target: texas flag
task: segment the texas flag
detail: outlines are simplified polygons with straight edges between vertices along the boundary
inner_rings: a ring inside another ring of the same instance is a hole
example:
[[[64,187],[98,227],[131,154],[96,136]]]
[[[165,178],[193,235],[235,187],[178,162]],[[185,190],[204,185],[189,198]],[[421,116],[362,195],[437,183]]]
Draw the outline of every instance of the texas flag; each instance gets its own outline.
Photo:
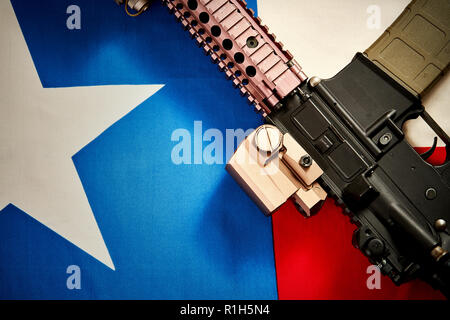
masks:
[[[271,218],[266,218],[224,169],[226,161],[239,141],[227,139],[227,132],[257,128],[263,121],[194,43],[159,1],[155,1],[147,12],[133,19],[111,0],[0,0],[0,299],[441,299],[443,295],[418,280],[397,288],[384,276],[373,284],[370,262],[350,244],[354,227],[330,199],[317,216],[306,220],[289,201]],[[356,52],[366,49],[401,12],[410,0],[390,1],[347,0],[343,1],[253,0],[248,3],[295,56],[309,76],[331,77],[348,63]],[[450,101],[447,76],[425,102],[431,114],[444,117],[444,106]],[[432,134],[419,125],[409,131],[418,132],[416,146],[427,147],[433,140]],[[174,161],[174,153],[184,143],[183,161]],[[214,141],[220,148],[208,149]]]

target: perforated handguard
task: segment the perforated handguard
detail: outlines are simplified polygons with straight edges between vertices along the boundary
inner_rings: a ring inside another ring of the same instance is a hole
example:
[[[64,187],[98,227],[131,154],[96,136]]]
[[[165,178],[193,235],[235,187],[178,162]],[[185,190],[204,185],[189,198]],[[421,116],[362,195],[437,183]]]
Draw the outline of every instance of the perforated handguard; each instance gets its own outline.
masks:
[[[283,49],[283,45],[275,40],[275,36],[269,33],[268,27],[262,25],[260,19],[254,16],[254,11],[246,7],[246,2],[237,0],[180,0],[176,1],[162,0],[169,10],[205,51],[218,66],[221,71],[225,72],[227,78],[232,80],[235,87],[239,88],[243,96],[247,96],[250,103],[265,116],[278,107],[281,100],[301,84],[307,77],[290,52]]]

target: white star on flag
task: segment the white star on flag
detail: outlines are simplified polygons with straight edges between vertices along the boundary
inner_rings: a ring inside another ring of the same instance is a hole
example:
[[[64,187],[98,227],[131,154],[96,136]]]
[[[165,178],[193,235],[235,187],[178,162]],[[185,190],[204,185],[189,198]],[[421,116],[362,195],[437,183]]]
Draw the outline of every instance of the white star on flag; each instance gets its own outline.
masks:
[[[114,270],[114,265],[97,224],[71,157],[106,129],[160,89],[163,85],[127,86],[109,86],[58,88],[43,88],[11,5],[9,1],[0,1],[0,68],[1,72],[0,85],[0,210],[12,203],[32,217]]]

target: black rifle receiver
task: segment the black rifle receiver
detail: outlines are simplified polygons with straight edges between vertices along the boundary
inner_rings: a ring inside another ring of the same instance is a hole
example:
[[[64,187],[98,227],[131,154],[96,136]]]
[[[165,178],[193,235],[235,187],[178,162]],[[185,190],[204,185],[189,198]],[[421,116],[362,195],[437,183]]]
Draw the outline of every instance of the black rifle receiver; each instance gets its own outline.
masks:
[[[353,236],[353,244],[398,285],[419,276],[449,296],[450,272],[450,239],[446,222],[450,220],[450,154],[448,136],[433,122],[433,128],[446,144],[447,158],[445,164],[435,167],[426,162],[407,142],[402,128],[406,121],[421,116],[428,119],[420,100],[396,82],[363,55],[359,53],[350,64],[330,80],[313,79],[301,86],[282,102],[283,107],[267,116],[267,121],[276,126],[284,133],[289,132],[305,149],[324,171],[322,178],[323,185],[358,227]]]

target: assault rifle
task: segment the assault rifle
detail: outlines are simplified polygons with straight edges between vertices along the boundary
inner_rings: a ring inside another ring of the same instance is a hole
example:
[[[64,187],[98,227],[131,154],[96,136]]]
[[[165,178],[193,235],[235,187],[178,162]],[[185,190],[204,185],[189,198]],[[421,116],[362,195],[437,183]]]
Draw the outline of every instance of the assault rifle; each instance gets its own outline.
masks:
[[[450,241],[448,223],[450,219],[450,160],[449,137],[422,107],[421,98],[449,67],[450,0],[414,0],[380,38],[363,53],[357,53],[352,61],[333,78],[325,80],[315,77],[308,78],[294,58],[241,0],[162,0],[164,4],[196,42],[219,68],[264,119],[265,123],[245,139],[227,165],[227,169],[267,216],[271,215],[291,197],[302,213],[309,216],[318,212],[327,195],[333,197],[358,227],[353,236],[353,244],[398,285],[415,278],[420,278],[450,296]],[[435,152],[437,138],[429,152],[420,155],[406,142],[403,127],[406,120],[422,117],[446,145],[446,162],[435,167],[425,160]],[[125,7],[129,15],[137,16],[149,7],[150,0],[125,0]],[[121,5],[124,0],[115,0]]]

